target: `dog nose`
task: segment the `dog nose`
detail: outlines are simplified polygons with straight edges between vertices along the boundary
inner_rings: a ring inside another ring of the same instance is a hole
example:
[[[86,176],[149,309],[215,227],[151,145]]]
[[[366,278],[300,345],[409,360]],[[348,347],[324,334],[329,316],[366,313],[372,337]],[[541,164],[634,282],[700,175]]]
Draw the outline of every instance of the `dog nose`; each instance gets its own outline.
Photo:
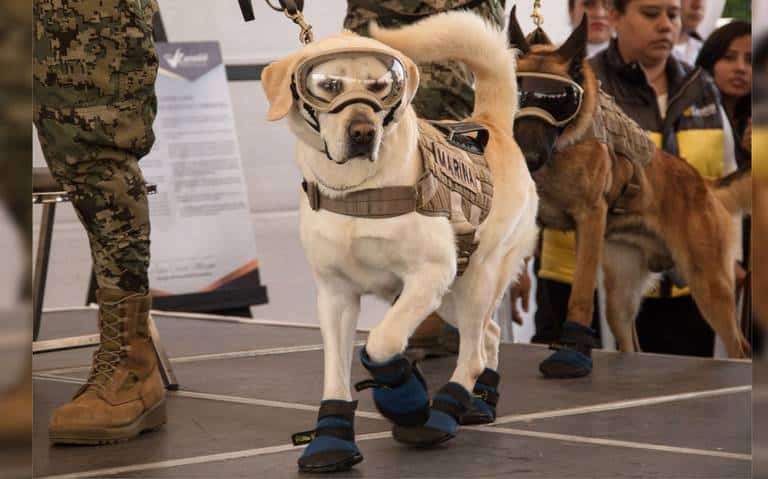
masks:
[[[361,145],[365,145],[369,144],[373,141],[375,133],[375,129],[372,123],[365,121],[353,121],[349,127],[348,132],[352,142]]]

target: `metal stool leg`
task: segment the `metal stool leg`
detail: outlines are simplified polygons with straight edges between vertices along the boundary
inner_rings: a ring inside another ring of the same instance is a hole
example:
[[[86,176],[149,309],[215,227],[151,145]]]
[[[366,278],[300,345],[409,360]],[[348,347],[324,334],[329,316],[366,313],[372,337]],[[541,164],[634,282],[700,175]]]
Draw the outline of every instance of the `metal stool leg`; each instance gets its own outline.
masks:
[[[56,202],[43,203],[43,211],[41,220],[33,284],[33,341],[38,338],[41,322],[41,318],[47,274],[55,215]]]
[[[149,331],[155,351],[162,378],[167,390],[178,390],[179,386],[175,374],[172,369],[170,361],[161,343],[159,334],[154,321],[150,313],[148,320]]]

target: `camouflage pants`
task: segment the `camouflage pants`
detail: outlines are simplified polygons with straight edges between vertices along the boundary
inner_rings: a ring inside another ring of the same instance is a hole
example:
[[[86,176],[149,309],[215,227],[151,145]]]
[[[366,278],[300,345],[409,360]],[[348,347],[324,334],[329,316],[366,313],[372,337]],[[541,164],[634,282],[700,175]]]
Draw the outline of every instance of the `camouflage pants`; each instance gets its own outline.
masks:
[[[446,119],[453,120],[463,120],[471,115],[474,105],[473,79],[470,71],[462,64],[454,62],[419,64],[420,76],[420,85],[412,104],[419,117],[434,120]],[[404,24],[400,18],[388,17],[369,10],[363,5],[358,5],[355,0],[348,0],[348,10],[344,23],[344,27],[361,35],[368,35],[368,23],[375,19],[381,26],[394,27]],[[460,5],[467,1],[437,0],[425,1],[417,0],[385,0],[379,4],[383,10],[413,14],[426,13],[431,9],[440,10],[452,9],[454,3]],[[487,0],[470,9],[501,29],[504,25],[504,0]]]
[[[148,291],[149,242],[150,228],[146,187],[137,161],[148,153],[154,141],[152,126],[156,111],[154,87],[158,62],[152,38],[152,17],[157,8],[154,0],[34,0],[34,120],[46,161],[54,177],[69,193],[76,211],[88,234],[98,287],[143,293]]]

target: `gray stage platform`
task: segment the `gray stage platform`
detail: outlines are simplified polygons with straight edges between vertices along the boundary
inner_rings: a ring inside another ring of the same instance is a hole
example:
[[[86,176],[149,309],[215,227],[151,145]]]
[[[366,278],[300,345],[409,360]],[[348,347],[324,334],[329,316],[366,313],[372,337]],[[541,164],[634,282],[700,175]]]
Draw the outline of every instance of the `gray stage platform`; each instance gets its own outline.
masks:
[[[355,395],[360,401],[356,423],[357,441],[365,460],[349,472],[336,477],[543,478],[748,478],[751,470],[750,402],[752,375],[750,363],[639,354],[595,352],[596,368],[592,377],[561,381],[545,380],[537,373],[537,365],[550,351],[540,346],[502,345],[500,372],[502,377],[499,419],[495,425],[463,428],[456,439],[431,450],[408,449],[391,440],[388,423],[376,413],[369,392]],[[169,394],[169,421],[163,430],[126,443],[99,447],[48,447],[46,426],[53,408],[69,398],[85,375],[92,349],[41,354],[34,357],[35,429],[35,477],[236,478],[308,477],[297,472],[295,462],[301,449],[290,445],[290,433],[313,428],[322,388],[322,354],[320,334],[316,329],[265,325],[255,323],[156,317],[157,324],[182,388]],[[45,314],[41,339],[94,332],[95,311]],[[454,361],[453,357],[424,361],[421,366],[432,389],[440,387],[449,377]],[[353,367],[353,382],[367,377],[357,361]]]

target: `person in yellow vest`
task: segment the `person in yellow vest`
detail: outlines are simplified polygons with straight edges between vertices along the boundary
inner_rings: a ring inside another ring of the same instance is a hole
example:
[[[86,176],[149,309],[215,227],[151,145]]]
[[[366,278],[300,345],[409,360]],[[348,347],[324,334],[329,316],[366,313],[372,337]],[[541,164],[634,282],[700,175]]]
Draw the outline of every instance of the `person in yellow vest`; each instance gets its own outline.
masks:
[[[672,56],[672,50],[681,28],[681,0],[614,0],[610,14],[616,33],[608,48],[591,59],[590,63],[605,91],[615,97],[616,103],[643,128],[649,131],[657,145],[670,153],[683,157],[706,178],[716,178],[736,169],[734,150],[726,147],[726,140],[731,134],[714,82],[704,70],[686,65]],[[636,320],[641,349],[650,352],[704,356],[712,356],[714,348],[714,333],[703,319],[687,289],[675,287],[670,276],[665,276],[647,295]],[[567,285],[571,283],[575,266],[575,244],[573,234],[544,230],[539,277]]]

